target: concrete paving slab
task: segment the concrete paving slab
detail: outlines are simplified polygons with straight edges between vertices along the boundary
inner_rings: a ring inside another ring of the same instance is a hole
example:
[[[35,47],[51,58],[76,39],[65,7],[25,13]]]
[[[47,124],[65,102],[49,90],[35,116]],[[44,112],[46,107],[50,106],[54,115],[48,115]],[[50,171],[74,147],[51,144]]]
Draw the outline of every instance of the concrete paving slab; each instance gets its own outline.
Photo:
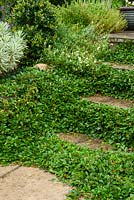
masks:
[[[25,167],[20,167],[11,173],[10,173],[6,176],[2,178],[0,178],[0,200],[62,200],[66,199],[66,194],[68,194],[71,189],[70,187],[64,184],[57,181],[55,176],[51,174],[37,168]],[[6,173],[7,173],[7,171],[14,168],[16,166],[12,166],[10,167],[0,167],[0,170],[2,175]]]
[[[10,173],[11,173],[16,170],[21,166],[18,165],[14,165],[16,166],[8,166],[4,167],[0,166],[0,178],[4,178],[6,176]]]

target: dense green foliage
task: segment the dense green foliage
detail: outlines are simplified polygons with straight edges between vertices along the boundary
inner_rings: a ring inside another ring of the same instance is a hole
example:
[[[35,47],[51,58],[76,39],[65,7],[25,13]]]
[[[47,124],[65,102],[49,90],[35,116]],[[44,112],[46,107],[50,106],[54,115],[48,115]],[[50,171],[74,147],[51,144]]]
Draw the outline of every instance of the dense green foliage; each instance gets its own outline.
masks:
[[[112,7],[118,8],[122,7],[126,5],[126,1],[124,0],[112,0]]]
[[[51,3],[57,6],[60,5],[60,6],[67,3],[68,4],[72,3],[71,2],[71,0],[49,0]]]
[[[11,163],[44,168],[51,172],[56,174],[62,180],[71,185],[75,189],[69,194],[68,199],[78,200],[81,196],[88,200],[91,199],[95,200],[99,199],[106,200],[132,200],[134,197],[134,155],[132,151],[134,150],[134,108],[126,109],[121,109],[107,105],[91,103],[81,98],[90,96],[98,93],[123,99],[129,99],[134,100],[134,71],[124,71],[113,69],[106,64],[102,64],[102,61],[121,61],[120,57],[123,53],[122,61],[128,55],[127,61],[131,58],[131,63],[133,63],[132,52],[133,46],[126,44],[127,51],[123,52],[124,47],[118,46],[113,50],[106,50],[107,46],[107,38],[97,32],[108,32],[108,23],[116,23],[110,14],[104,31],[102,24],[105,13],[96,10],[101,4],[91,5],[94,16],[98,13],[100,26],[102,31],[96,29],[96,21],[92,24],[85,22],[88,12],[83,12],[87,4],[72,3],[70,7],[55,7],[54,10],[59,23],[57,27],[52,7],[45,1],[41,0],[37,1],[27,0],[25,1],[19,0],[13,10],[12,17],[14,24],[14,29],[22,28],[25,32],[29,48],[24,62],[36,62],[39,58],[43,63],[47,63],[53,68],[48,71],[41,71],[32,67],[20,69],[20,73],[16,75],[0,76],[0,164],[6,165]],[[107,152],[102,150],[95,150],[82,147],[62,141],[58,138],[57,133],[69,133],[71,132],[82,133],[94,138],[99,138],[113,146],[113,150]],[[70,22],[70,19],[76,19],[76,21]],[[55,32],[55,28],[57,28],[53,41],[53,36]],[[79,9],[75,9],[77,4]],[[103,8],[103,12],[108,10]],[[73,13],[69,13],[72,8]]]
[[[71,199],[78,200],[81,195],[88,199],[96,199],[100,198],[104,200],[110,199],[111,200],[127,199],[129,197],[134,195],[134,185],[133,181],[134,173],[134,165],[133,161],[134,157],[133,153],[110,152],[106,152],[91,150],[84,148],[79,147],[75,145],[60,141],[56,136],[49,133],[42,135],[36,132],[32,132],[28,135],[24,132],[20,132],[13,137],[7,138],[5,146],[1,146],[3,151],[0,151],[0,162],[4,163],[17,162],[22,163],[26,165],[32,165],[47,169],[58,176],[63,180],[72,185],[76,190],[70,194]]]
[[[78,78],[78,74],[74,75],[67,75],[64,70],[60,72],[54,72],[50,74],[38,72],[39,71],[29,69],[29,71],[18,77],[14,80],[10,82],[10,86],[8,80],[2,84],[0,88],[2,97],[0,101],[2,110],[0,120],[1,118],[1,133],[3,136],[4,141],[13,134],[17,134],[18,132],[27,134],[36,133],[42,134],[45,130],[56,132],[65,132],[76,131],[91,135],[92,136],[102,138],[111,143],[118,143],[123,144],[127,147],[133,146],[133,132],[134,120],[133,109],[129,110],[113,109],[112,107],[92,104],[79,99],[83,96],[93,94],[99,91],[103,93],[111,93],[115,94],[119,91],[118,95],[126,97],[133,98],[133,73],[124,73],[124,78],[122,73],[115,73],[109,70],[112,76],[105,76],[106,71],[102,69],[92,69],[88,78]],[[119,78],[123,85],[119,85]],[[126,81],[129,77],[129,82]]]
[[[60,7],[59,10],[59,20],[63,21],[62,22],[62,23],[72,25],[72,24],[76,24],[86,27],[84,26],[92,25],[96,31],[97,32],[101,33],[116,32],[123,30],[126,26],[126,22],[119,12],[119,10],[113,8],[109,9],[109,6],[107,2],[105,3],[92,3],[89,1],[84,1],[80,0],[78,1],[74,1],[69,5],[64,7]]]
[[[107,41],[106,37],[101,36],[97,34],[94,32],[94,28],[92,26],[88,26],[85,28],[81,28],[76,25],[69,27],[62,25],[58,28],[57,32],[57,36],[52,46],[48,46],[50,47],[44,49],[44,54],[41,61],[46,62],[63,68],[72,71],[84,72],[83,73],[87,70],[89,71],[91,65],[92,66],[96,61],[96,57],[100,57],[103,53],[107,47]]]
[[[0,128],[1,132],[0,139],[0,163],[5,164],[14,162],[37,166],[43,168],[45,168],[54,173],[62,179],[76,188],[70,195],[70,199],[78,199],[82,195],[85,197],[94,199],[98,198],[105,199],[109,198],[115,200],[126,199],[134,195],[133,177],[134,179],[133,153],[127,153],[118,151],[108,152],[89,150],[61,141],[53,134],[63,132],[63,133],[72,132],[80,132],[95,137],[102,138],[106,141],[117,145],[123,148],[134,146],[133,140],[134,120],[134,110],[120,109],[114,108],[110,106],[99,105],[80,100],[81,96],[94,94],[100,87],[104,92],[110,91],[116,94],[119,89],[118,85],[112,86],[114,83],[113,79],[120,80],[120,85],[122,81],[122,88],[126,89],[128,94],[133,98],[133,93],[129,86],[133,86],[133,72],[120,72],[111,69],[105,66],[103,67],[93,68],[89,70],[90,75],[84,77],[79,74],[72,73],[64,68],[56,68],[49,72],[43,72],[32,68],[28,68],[20,74],[5,79],[1,79],[0,92]],[[129,83],[125,80],[130,76]],[[126,92],[122,91],[124,98]]]
[[[44,48],[44,45],[47,38],[47,45],[52,42],[52,37],[54,36],[56,27],[56,18],[52,9],[52,8],[48,2],[43,0],[36,1],[30,0],[22,1],[24,0],[18,0],[14,7],[13,8],[9,22],[14,24],[13,29],[16,30],[20,29],[24,31],[26,35],[28,49],[24,64],[25,62],[29,63],[30,62],[32,63],[37,61],[40,57]]]
[[[109,62],[115,62],[119,63],[130,64],[134,65],[134,58],[133,54],[134,50],[134,44],[130,41],[129,41],[125,43],[121,43],[115,46],[111,49],[112,48],[108,48],[107,51],[103,52],[104,54],[102,55],[102,59]]]

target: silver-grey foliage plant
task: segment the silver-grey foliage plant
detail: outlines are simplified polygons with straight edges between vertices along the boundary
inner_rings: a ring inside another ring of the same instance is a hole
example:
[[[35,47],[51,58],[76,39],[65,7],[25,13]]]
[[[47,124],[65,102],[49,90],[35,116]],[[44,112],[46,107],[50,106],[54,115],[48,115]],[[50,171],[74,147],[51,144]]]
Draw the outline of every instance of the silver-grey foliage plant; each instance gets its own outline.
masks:
[[[0,22],[0,74],[4,72],[7,72],[16,68],[17,66],[17,64],[23,56],[24,54],[24,50],[26,47],[26,43],[24,39],[24,35],[23,35],[22,31],[17,31],[13,33],[10,30],[10,28],[8,24],[3,22]]]

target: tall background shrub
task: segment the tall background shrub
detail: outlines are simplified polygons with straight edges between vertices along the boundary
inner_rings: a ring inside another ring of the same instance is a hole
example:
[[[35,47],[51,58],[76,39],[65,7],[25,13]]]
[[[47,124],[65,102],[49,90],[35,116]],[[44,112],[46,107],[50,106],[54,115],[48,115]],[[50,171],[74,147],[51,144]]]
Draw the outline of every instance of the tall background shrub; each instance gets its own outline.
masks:
[[[120,13],[118,9],[112,8],[110,10],[109,6],[108,1],[103,1],[102,3],[98,2],[94,3],[94,0],[93,3],[90,1],[77,0],[79,1],[74,1],[69,5],[59,8],[59,19],[66,24],[78,24],[82,26],[84,26],[93,25],[96,31],[100,33],[118,32],[119,31],[123,30],[126,26],[126,22],[123,18]]]
[[[55,33],[56,27],[56,18],[53,11],[52,7],[48,1],[40,0],[28,0],[22,1],[24,0],[18,0],[14,7],[13,8],[9,22],[13,24],[13,30],[22,30],[24,31],[26,35],[27,43],[28,48],[25,60],[25,63],[32,63],[39,59],[41,55],[44,48],[44,44],[46,39],[47,39],[47,44],[48,44],[52,43],[53,37]]]

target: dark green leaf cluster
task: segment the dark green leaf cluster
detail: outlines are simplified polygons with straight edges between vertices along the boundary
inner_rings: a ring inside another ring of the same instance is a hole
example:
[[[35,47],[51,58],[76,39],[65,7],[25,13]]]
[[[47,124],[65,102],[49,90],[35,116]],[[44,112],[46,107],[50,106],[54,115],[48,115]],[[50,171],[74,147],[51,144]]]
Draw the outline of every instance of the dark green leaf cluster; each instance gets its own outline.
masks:
[[[133,98],[133,81],[132,72],[128,83],[124,80],[126,75],[126,81],[130,73],[125,74],[122,80],[122,89],[115,84],[117,76],[118,74],[118,81],[122,76],[122,72],[121,74],[109,72],[112,74],[107,77],[106,72],[102,69],[96,70],[96,73],[90,74],[89,78],[80,78],[76,75],[70,74],[69,76],[63,70],[54,71],[51,74],[39,72],[36,69],[31,71],[31,67],[28,72],[26,72],[22,75],[17,76],[15,80],[9,82],[8,80],[1,85],[1,110],[2,108],[1,117],[1,132],[3,136],[3,140],[7,136],[20,132],[27,135],[36,133],[41,134],[46,130],[54,132],[69,132],[74,131],[84,133],[96,137],[102,138],[111,143],[123,144],[127,147],[133,147],[134,118],[133,109],[124,110],[102,105],[98,105],[81,100],[79,99],[85,95],[89,95],[89,96],[98,92],[106,93],[116,95],[119,90],[120,97],[125,97],[125,93],[130,99]],[[125,91],[125,87],[127,87],[129,91]]]
[[[60,5],[61,6],[67,3],[68,4],[70,4],[72,0],[49,0],[51,3],[57,6]]]
[[[55,33],[56,27],[56,18],[53,10],[51,6],[48,2],[49,1],[39,0],[28,0],[24,1],[22,0],[18,0],[14,7],[13,7],[9,21],[13,26],[13,30],[17,29],[23,29],[24,32],[26,36],[28,49],[27,52],[26,58],[24,59],[24,63],[32,63],[37,61],[41,56],[44,46],[46,40],[47,38],[47,44],[52,43],[52,39]]]
[[[113,47],[112,49],[108,48],[108,50],[104,53],[103,58],[106,61],[116,62],[126,64],[132,64],[133,66],[134,62],[134,58],[133,54],[134,50],[134,45],[132,41],[129,41],[125,43],[121,43]]]
[[[44,168],[55,174],[60,178],[70,184],[75,188],[69,195],[69,199],[78,199],[83,196],[87,199],[108,199],[113,200],[126,199],[133,196],[134,192],[134,186],[133,182],[134,178],[134,156],[132,152],[114,151],[105,152],[101,150],[90,150],[85,147],[80,147],[60,140],[56,135],[57,133],[78,132],[89,135],[95,138],[101,138],[112,144],[127,148],[134,147],[134,109],[119,109],[108,106],[93,104],[81,99],[82,96],[95,94],[98,90],[104,93],[111,93],[114,97],[117,93],[119,97],[125,97],[133,98],[133,87],[134,76],[133,72],[123,72],[114,70],[106,66],[92,67],[86,71],[87,76],[84,76],[84,73],[63,68],[56,68],[49,72],[45,71],[39,71],[33,68],[25,68],[24,71],[16,76],[1,79],[0,90],[0,164],[19,163],[29,166],[33,165],[42,168]],[[117,81],[123,88],[118,87]]]
[[[54,173],[61,179],[67,183],[72,185],[76,189],[69,195],[71,199],[79,199],[81,195],[88,199],[102,199],[107,200],[108,198],[112,200],[126,199],[134,194],[134,185],[133,181],[134,175],[134,153],[109,152],[105,152],[94,150],[90,150],[86,148],[79,147],[70,143],[64,142],[59,140],[57,136],[49,133],[45,134],[42,136],[36,133],[31,133],[30,137],[22,132],[18,134],[13,134],[7,137],[5,145],[2,147],[2,151],[0,151],[0,163],[6,164],[12,162],[18,162],[28,166],[34,165],[46,169],[52,173]]]

